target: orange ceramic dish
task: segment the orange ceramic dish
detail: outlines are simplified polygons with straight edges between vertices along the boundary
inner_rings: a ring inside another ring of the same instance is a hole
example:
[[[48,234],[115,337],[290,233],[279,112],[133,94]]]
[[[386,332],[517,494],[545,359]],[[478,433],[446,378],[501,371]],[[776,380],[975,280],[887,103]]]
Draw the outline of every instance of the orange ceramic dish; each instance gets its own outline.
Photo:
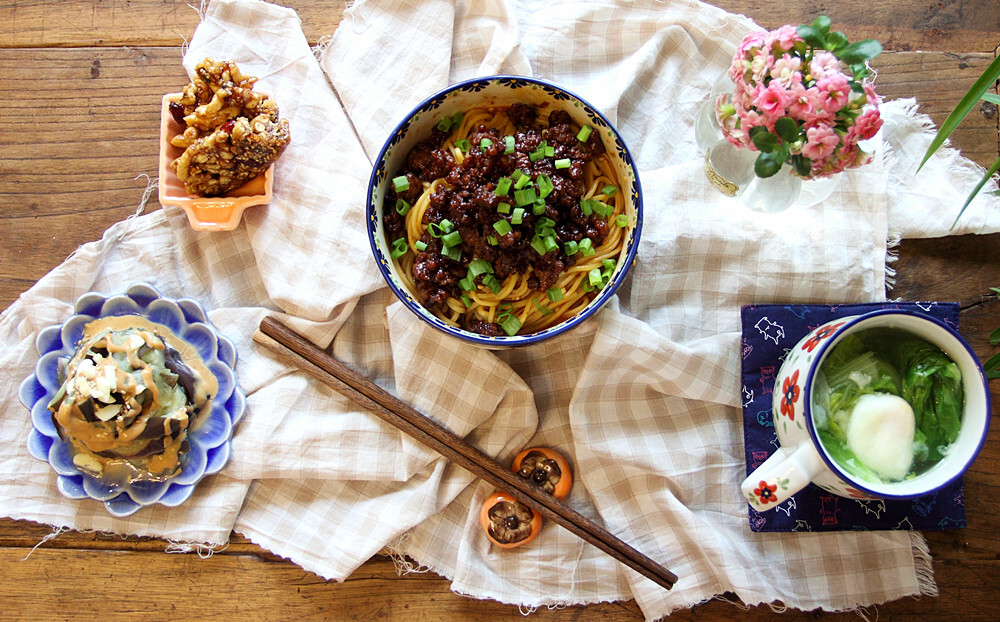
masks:
[[[537,486],[557,499],[562,500],[568,496],[572,485],[572,475],[568,461],[557,451],[542,447],[527,448],[516,456],[512,464],[512,470],[519,476]]]
[[[535,539],[540,532],[542,524],[542,517],[538,512],[518,501],[508,493],[496,491],[481,505],[480,518],[481,527],[489,540],[498,547],[505,549],[514,548],[530,542]]]
[[[272,197],[273,175],[273,164],[262,174],[240,187],[220,197],[201,197],[190,195],[169,164],[183,153],[182,149],[171,145],[170,139],[183,131],[183,126],[174,119],[169,110],[170,103],[180,100],[182,93],[172,93],[163,96],[161,111],[159,168],[159,201],[161,205],[169,205],[183,208],[188,216],[190,226],[195,230],[222,231],[236,229],[245,209],[252,206],[268,203]]]

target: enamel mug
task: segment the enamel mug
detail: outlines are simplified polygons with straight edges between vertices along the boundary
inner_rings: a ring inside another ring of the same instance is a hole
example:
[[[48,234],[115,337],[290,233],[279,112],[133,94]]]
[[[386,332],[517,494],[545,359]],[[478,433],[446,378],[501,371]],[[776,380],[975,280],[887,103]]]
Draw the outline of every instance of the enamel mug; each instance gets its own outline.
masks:
[[[970,466],[986,439],[990,416],[990,400],[987,378],[973,350],[957,332],[938,320],[918,313],[894,309],[886,309],[865,314],[838,318],[813,329],[789,351],[777,374],[773,393],[772,416],[780,448],[742,482],[741,491],[748,503],[758,512],[772,509],[811,483],[830,493],[849,498],[906,499],[929,494],[953,482]],[[958,365],[962,375],[964,394],[964,411],[959,435],[943,458],[923,473],[898,482],[876,483],[855,477],[839,466],[821,444],[812,419],[812,395],[818,370],[828,354],[846,335],[873,328],[894,329],[908,332],[937,346]]]

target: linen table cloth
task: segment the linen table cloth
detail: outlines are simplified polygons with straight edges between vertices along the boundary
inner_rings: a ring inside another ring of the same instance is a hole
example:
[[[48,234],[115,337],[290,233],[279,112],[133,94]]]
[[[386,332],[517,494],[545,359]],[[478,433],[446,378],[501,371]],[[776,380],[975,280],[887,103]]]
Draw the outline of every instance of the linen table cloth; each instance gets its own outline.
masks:
[[[252,0],[217,0],[208,6],[182,61],[189,71],[205,56],[233,60],[274,96],[291,127],[292,142],[276,166],[274,201],[247,211],[239,229],[225,233],[192,232],[180,210],[168,208],[116,224],[42,279],[0,316],[0,465],[20,476],[0,483],[0,514],[65,527],[164,537],[182,544],[221,545],[232,530],[326,578],[341,580],[385,545],[450,578],[454,592],[531,607],[635,598],[649,620],[731,590],[746,604],[779,602],[798,608],[847,609],[935,591],[927,548],[917,532],[750,533],[738,485],[744,476],[739,380],[739,305],[753,303],[862,302],[884,300],[891,247],[899,238],[1000,231],[1000,200],[979,196],[952,232],[956,201],[973,185],[981,169],[947,149],[913,175],[933,130],[911,100],[885,103],[882,150],[873,164],[841,175],[835,193],[821,204],[770,215],[752,213],[708,185],[694,141],[694,115],[745,34],[756,27],[750,20],[691,0],[664,2],[357,1],[319,50],[310,50],[294,11]],[[550,79],[582,95],[615,122],[639,165],[645,208],[644,230],[633,275],[606,309],[574,332],[533,347],[499,353],[470,347],[439,335],[392,298],[371,258],[363,220],[370,162],[393,127],[421,100],[454,81],[501,72]],[[149,507],[124,520],[111,517],[98,502],[61,499],[49,466],[30,457],[24,444],[31,422],[16,395],[17,384],[34,369],[37,331],[69,316],[74,298],[90,290],[116,294],[135,281],[148,281],[170,297],[192,297],[208,308],[211,322],[239,348],[238,378],[248,397],[248,413],[234,433],[232,459],[222,473],[202,481],[191,500],[176,508]],[[665,591],[556,525],[546,525],[534,544],[508,552],[491,548],[478,527],[479,506],[492,489],[307,376],[276,361],[250,339],[260,319],[270,313],[504,463],[529,444],[552,446],[568,455],[576,477],[569,503],[681,577],[672,591]]]

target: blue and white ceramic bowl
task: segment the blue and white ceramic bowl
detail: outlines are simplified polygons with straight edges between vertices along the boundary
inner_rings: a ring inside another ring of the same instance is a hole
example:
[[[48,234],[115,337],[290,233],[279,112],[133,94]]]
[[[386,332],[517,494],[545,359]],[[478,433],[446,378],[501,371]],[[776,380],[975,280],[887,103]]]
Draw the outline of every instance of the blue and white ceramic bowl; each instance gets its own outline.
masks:
[[[643,221],[641,189],[637,169],[630,153],[619,133],[606,117],[583,99],[559,86],[541,79],[517,76],[489,76],[470,80],[452,85],[425,100],[407,115],[391,134],[376,159],[368,186],[367,223],[368,235],[377,265],[389,286],[399,299],[422,320],[444,333],[475,345],[496,349],[533,344],[569,331],[591,317],[606,304],[623,282],[634,263]],[[575,316],[551,327],[532,334],[509,336],[485,336],[454,327],[442,321],[420,304],[415,294],[405,287],[390,256],[392,242],[385,239],[382,218],[383,200],[392,178],[401,168],[409,151],[418,143],[427,139],[441,117],[483,106],[508,106],[515,103],[530,104],[547,111],[565,109],[576,123],[590,126],[599,134],[621,180],[626,211],[634,225],[629,229],[622,254],[610,281],[584,310]]]
[[[95,292],[86,293],[75,302],[74,315],[63,324],[51,326],[41,331],[36,340],[39,358],[35,371],[22,382],[19,391],[20,400],[30,410],[33,428],[29,434],[28,447],[31,455],[50,464],[57,475],[57,489],[71,499],[94,499],[102,502],[111,514],[120,517],[129,516],[143,507],[157,503],[171,507],[181,504],[191,496],[196,486],[205,476],[218,473],[229,460],[233,429],[245,413],[246,399],[236,380],[235,371],[237,353],[231,341],[219,334],[208,322],[204,309],[192,299],[173,300],[164,297],[149,284],[133,284],[123,294],[109,297]],[[83,335],[85,325],[99,317],[139,315],[170,328],[177,336],[195,347],[218,381],[218,391],[209,414],[200,417],[188,434],[189,451],[181,457],[181,472],[161,482],[146,481],[106,483],[82,471],[73,464],[68,442],[61,439],[47,405],[61,386],[57,378],[58,361],[72,357]]]

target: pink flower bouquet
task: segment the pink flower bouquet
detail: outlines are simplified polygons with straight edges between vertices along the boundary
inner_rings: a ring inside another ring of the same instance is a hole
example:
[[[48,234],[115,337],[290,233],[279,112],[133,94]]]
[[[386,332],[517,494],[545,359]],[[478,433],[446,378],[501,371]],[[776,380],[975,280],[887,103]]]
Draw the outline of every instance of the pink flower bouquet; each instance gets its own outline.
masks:
[[[760,152],[753,167],[758,177],[771,177],[787,162],[797,176],[807,179],[826,177],[868,163],[872,156],[858,147],[858,142],[876,135],[882,124],[878,108],[880,99],[875,92],[866,62],[883,51],[881,44],[871,39],[849,44],[842,32],[829,32],[830,19],[821,15],[810,25],[784,26],[772,32],[756,31],[746,36],[739,45],[728,73],[736,85],[733,93],[722,94],[716,101],[716,116],[724,136],[734,146]]]

